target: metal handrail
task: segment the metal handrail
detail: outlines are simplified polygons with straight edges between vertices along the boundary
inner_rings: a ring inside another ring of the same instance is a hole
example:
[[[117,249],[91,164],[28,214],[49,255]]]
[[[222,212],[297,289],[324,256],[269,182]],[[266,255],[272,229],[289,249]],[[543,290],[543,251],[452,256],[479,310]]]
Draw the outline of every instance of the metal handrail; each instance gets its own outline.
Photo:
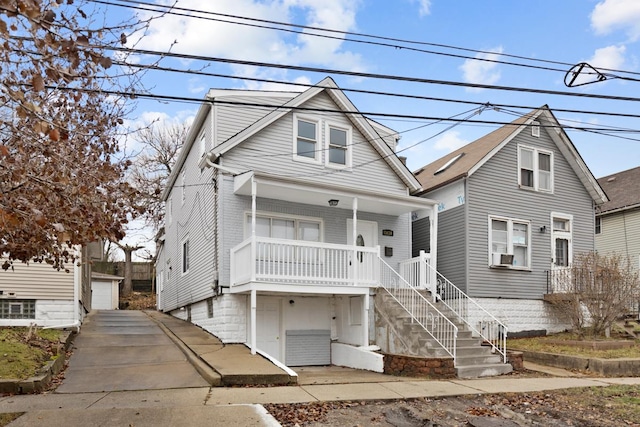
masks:
[[[435,275],[437,282],[436,296],[439,301],[443,305],[462,322],[468,326],[472,332],[480,336],[483,340],[492,346],[492,351],[499,353],[503,359],[504,364],[507,360],[507,349],[506,345],[508,329],[507,326],[466,294],[434,268],[430,264],[426,267]],[[479,327],[477,328],[469,321],[469,311],[470,305],[474,311],[479,312],[481,318]]]
[[[408,282],[396,271],[387,264],[384,260],[380,258],[380,284],[408,314],[410,314],[413,321],[421,326],[454,360],[454,366],[456,363],[456,345],[458,333],[458,328],[449,318],[442,313],[426,298],[413,286]]]

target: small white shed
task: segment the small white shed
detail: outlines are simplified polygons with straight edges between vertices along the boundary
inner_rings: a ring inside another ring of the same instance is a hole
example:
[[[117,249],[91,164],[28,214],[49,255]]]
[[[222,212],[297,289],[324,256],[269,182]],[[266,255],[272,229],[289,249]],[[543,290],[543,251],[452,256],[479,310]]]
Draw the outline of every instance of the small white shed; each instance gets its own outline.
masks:
[[[125,278],[118,276],[95,272],[91,272],[91,288],[92,292],[91,303],[91,308],[94,310],[113,310],[118,308],[119,294],[119,281]]]

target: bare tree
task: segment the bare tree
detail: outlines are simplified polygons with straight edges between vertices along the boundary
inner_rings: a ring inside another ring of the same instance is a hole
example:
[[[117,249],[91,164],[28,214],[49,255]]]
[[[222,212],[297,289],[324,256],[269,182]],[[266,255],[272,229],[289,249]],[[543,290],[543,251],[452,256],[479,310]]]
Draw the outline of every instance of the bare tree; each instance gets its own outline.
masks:
[[[189,130],[189,125],[184,123],[162,126],[157,123],[152,123],[138,130],[136,138],[144,146],[143,151],[137,156],[130,169],[130,182],[139,194],[138,205],[145,210],[143,216],[148,226],[152,226],[156,232],[164,223],[164,204],[161,197],[185,139]]]
[[[67,261],[74,259],[72,245],[88,243],[102,237],[118,240],[123,237],[123,226],[136,211],[135,205],[126,201],[136,198],[136,192],[124,178],[128,162],[121,157],[117,132],[128,105],[125,98],[106,94],[109,89],[131,90],[139,83],[135,75],[123,80],[128,71],[113,66],[114,60],[109,56],[110,48],[123,45],[130,34],[142,28],[142,22],[107,26],[104,22],[104,11],[98,12],[94,3],[53,0],[0,0],[0,65],[1,69],[0,98],[0,253],[7,254],[10,261],[45,260],[60,270]],[[10,262],[4,262],[3,269],[10,268]]]
[[[573,265],[569,268],[560,272],[560,276],[555,279],[563,291],[553,296],[552,301],[560,306],[571,321],[575,332],[582,336],[584,332],[585,325],[589,325],[594,336],[601,336],[607,333],[617,319],[629,313],[638,300],[640,287],[638,272],[634,270],[629,259],[619,254],[613,254],[606,256],[600,255],[596,252],[588,252],[576,256]]]

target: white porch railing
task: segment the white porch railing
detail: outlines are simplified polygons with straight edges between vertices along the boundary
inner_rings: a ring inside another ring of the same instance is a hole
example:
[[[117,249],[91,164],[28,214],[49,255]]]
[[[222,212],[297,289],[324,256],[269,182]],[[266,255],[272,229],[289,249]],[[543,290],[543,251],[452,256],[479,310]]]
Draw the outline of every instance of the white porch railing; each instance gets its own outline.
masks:
[[[422,276],[409,275],[404,277],[412,280],[411,285],[417,288],[427,288],[433,293],[433,284],[436,284],[434,298],[439,301],[461,322],[467,325],[471,331],[482,338],[485,342],[490,343],[494,351],[502,355],[504,364],[508,353],[506,352],[507,326],[458,288],[431,265],[422,251],[420,257],[413,258],[412,262],[418,262],[423,266],[418,269],[413,268],[410,272],[417,271],[422,272]],[[478,325],[473,325],[470,319],[470,310],[474,313],[474,317],[478,317],[481,319]]]
[[[425,329],[442,347],[454,360],[456,364],[456,344],[458,328],[410,283],[388,265],[384,260],[380,259],[380,284],[411,316],[413,321],[417,323]]]
[[[431,289],[434,282],[431,271],[428,267],[430,264],[430,254],[423,251],[421,251],[418,257],[416,257],[403,261],[399,262],[399,273],[408,283],[421,289]]]
[[[299,285],[377,286],[378,276],[379,248],[374,248],[293,240],[257,237],[246,240],[231,250],[231,287],[252,282],[287,283]]]

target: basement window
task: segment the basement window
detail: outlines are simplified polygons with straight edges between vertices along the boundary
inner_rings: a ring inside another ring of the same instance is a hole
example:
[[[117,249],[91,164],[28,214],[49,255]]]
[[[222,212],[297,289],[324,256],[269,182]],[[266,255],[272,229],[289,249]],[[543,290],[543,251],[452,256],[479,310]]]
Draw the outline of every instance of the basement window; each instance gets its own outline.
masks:
[[[4,299],[0,301],[0,318],[5,319],[35,319],[35,300],[18,300],[12,299],[10,300]]]

